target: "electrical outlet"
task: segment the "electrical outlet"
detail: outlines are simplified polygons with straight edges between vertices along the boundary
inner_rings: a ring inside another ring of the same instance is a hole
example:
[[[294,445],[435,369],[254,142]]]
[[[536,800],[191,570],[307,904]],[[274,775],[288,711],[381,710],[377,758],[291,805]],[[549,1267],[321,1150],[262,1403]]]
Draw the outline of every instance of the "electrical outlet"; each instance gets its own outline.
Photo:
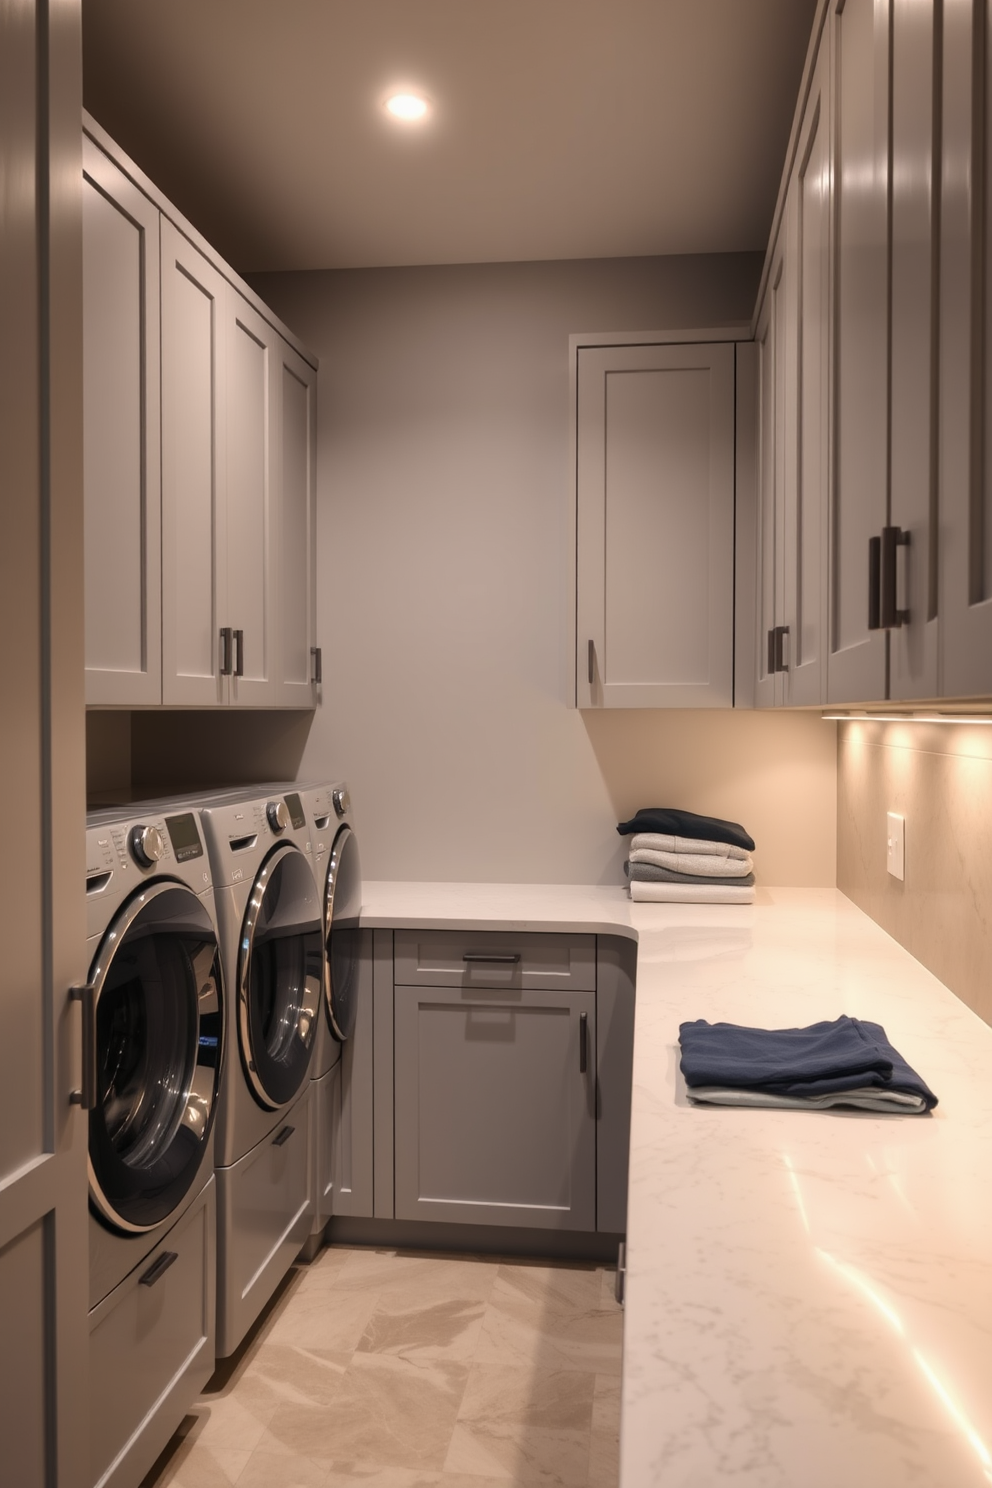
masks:
[[[887,815],[887,870],[890,875],[901,881],[905,880],[905,818],[890,811]]]

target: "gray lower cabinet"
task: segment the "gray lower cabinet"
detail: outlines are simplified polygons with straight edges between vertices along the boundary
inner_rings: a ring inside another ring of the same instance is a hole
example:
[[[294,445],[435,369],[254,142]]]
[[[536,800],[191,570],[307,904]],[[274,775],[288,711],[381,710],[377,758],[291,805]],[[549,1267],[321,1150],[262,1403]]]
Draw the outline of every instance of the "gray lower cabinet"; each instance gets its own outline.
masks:
[[[334,1086],[331,1116],[331,1138],[333,1149],[334,1185],[332,1215],[353,1218],[371,1218],[374,1211],[373,1169],[374,1087],[391,1081],[391,1070],[377,1069],[373,1078],[374,1020],[373,939],[384,932],[363,930],[358,964],[357,1015],[353,1035],[344,1042],[338,1068],[340,1075]]]
[[[523,989],[397,986],[395,990],[395,1218],[594,1231],[596,1225],[596,999],[594,991],[530,991]]]

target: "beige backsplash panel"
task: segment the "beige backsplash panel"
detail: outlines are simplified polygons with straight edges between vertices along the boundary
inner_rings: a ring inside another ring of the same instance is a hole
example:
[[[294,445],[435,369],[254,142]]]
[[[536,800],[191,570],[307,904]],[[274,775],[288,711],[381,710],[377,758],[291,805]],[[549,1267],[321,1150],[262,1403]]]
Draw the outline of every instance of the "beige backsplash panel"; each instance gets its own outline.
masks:
[[[853,722],[839,725],[838,762],[838,887],[987,1021],[992,1023],[992,725],[888,724]],[[905,882],[900,882],[886,872],[886,812],[905,816]]]

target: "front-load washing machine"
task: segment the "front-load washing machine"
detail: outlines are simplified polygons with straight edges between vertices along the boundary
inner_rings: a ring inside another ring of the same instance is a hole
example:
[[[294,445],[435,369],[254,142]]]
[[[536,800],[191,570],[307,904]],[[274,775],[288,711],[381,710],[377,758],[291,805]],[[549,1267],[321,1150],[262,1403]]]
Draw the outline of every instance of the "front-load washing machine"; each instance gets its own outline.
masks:
[[[218,1204],[217,1233],[217,1354],[223,1358],[234,1351],[297,1256],[310,1230],[313,1211],[310,1112],[311,1065],[322,1011],[323,945],[321,906],[310,862],[308,827],[299,793],[288,789],[279,794],[226,794],[203,799],[198,809],[212,864],[224,976],[228,988],[226,1028],[230,1056],[220,1094],[215,1151]]]
[[[132,1488],[147,1472],[215,1368],[215,1230],[214,1133],[224,1043],[222,982],[210,868],[195,811],[128,808],[90,814],[86,830],[89,975],[84,997],[84,1087],[78,1097],[89,1112],[89,1358],[90,1482],[97,1488]]]
[[[298,786],[310,831],[313,868],[321,899],[325,955],[324,1001],[312,1073],[312,1143],[315,1209],[310,1232],[302,1255],[309,1260],[316,1254],[333,1211],[336,1174],[335,1144],[341,1107],[342,1045],[354,1036],[359,1010],[359,991],[362,964],[370,965],[370,935],[359,930],[362,884],[358,843],[350,818],[350,799],[346,783],[338,783]]]

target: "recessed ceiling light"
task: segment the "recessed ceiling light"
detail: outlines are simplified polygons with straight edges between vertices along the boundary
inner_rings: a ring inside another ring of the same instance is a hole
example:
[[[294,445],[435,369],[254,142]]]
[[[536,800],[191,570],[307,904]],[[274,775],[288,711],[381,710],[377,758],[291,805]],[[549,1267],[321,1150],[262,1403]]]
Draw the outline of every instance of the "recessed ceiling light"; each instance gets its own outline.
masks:
[[[396,92],[385,100],[385,109],[393,118],[403,122],[420,122],[431,112],[429,102],[423,96],[410,92]]]

